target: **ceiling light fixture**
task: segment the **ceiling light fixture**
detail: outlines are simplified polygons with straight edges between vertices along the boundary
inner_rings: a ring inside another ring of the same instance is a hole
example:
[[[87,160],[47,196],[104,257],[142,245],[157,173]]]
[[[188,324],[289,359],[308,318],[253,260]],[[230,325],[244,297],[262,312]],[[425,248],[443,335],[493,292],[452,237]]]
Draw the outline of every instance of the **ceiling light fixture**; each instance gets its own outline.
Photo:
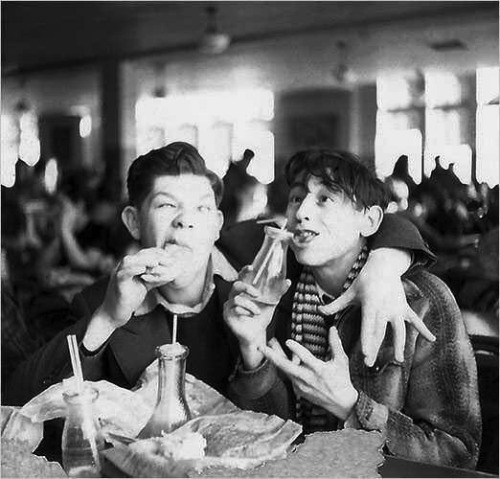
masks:
[[[206,8],[207,16],[207,25],[200,42],[199,49],[202,53],[211,54],[220,54],[227,50],[230,44],[231,40],[229,35],[219,31],[217,19],[218,11],[216,6],[209,6]]]

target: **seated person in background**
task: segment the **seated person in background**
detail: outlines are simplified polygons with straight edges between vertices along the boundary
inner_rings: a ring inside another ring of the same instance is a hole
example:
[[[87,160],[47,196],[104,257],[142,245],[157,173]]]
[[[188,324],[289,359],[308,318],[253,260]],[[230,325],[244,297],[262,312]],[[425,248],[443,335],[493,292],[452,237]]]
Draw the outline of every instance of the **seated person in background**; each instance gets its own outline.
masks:
[[[9,377],[19,363],[28,358],[36,348],[40,347],[43,342],[29,331],[24,317],[24,313],[17,300],[11,286],[6,278],[2,277],[1,292],[1,341],[2,341],[1,354],[2,397],[5,391],[5,386]]]
[[[223,238],[216,244],[224,218],[218,208],[222,193],[222,184],[218,177],[206,168],[205,162],[194,147],[186,143],[176,142],[137,158],[130,167],[127,182],[129,203],[122,212],[122,218],[128,230],[142,247],[138,252],[124,257],[108,279],[97,282],[75,297],[71,313],[77,322],[62,332],[18,368],[7,385],[4,401],[8,404],[21,405],[51,385],[71,375],[71,365],[66,339],[66,334],[76,334],[79,343],[84,379],[96,381],[104,379],[126,388],[132,388],[144,370],[155,358],[155,347],[172,341],[172,311],[183,309],[190,313],[188,318],[179,320],[177,340],[190,348],[186,371],[225,394],[230,376],[234,370],[239,354],[237,342],[224,321],[222,310],[237,274],[218,246],[232,259],[237,267],[258,249],[260,244],[241,246],[238,234],[225,233]],[[394,238],[394,224],[390,224],[384,234],[379,233],[377,246],[386,246],[368,260],[366,274],[361,276],[356,289],[352,289],[347,299],[359,298],[369,322],[402,321],[403,316],[397,308],[385,309],[386,299],[379,291],[380,265],[388,265],[386,283],[392,295],[397,295],[397,288],[402,289],[400,275],[409,264],[409,255],[393,248],[423,249],[420,238],[412,232],[406,242],[398,243]],[[245,223],[243,237],[248,240],[250,225]],[[403,310],[407,305],[402,294],[400,306]],[[366,344],[371,344],[371,334],[367,334]]]
[[[231,384],[231,398],[240,406],[295,419],[302,424],[306,433],[321,430],[334,430],[346,427],[379,431],[385,436],[385,453],[415,460],[459,467],[475,468],[482,434],[475,359],[457,304],[447,286],[436,277],[418,268],[411,271],[403,278],[407,299],[414,311],[437,338],[435,342],[427,341],[412,328],[407,328],[403,357],[395,361],[391,333],[385,337],[373,367],[366,367],[360,339],[362,329],[359,308],[352,308],[332,315],[327,303],[342,294],[359,275],[369,253],[368,238],[377,232],[382,221],[388,198],[385,186],[349,153],[323,150],[307,150],[293,156],[287,166],[287,178],[291,187],[288,209],[288,227],[294,234],[291,246],[300,267],[291,287],[276,307],[261,308],[252,298],[258,297],[258,291],[240,281],[235,282],[228,302],[225,306],[225,319],[238,339],[243,360]]]

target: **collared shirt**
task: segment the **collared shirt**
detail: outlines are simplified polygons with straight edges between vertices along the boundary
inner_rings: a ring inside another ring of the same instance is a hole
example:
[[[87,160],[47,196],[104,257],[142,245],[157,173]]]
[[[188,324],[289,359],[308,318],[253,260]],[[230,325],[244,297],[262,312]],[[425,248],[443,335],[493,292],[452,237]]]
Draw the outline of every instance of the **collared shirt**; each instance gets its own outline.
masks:
[[[185,315],[197,314],[203,310],[212,296],[215,289],[213,277],[216,275],[229,282],[236,281],[238,273],[230,264],[223,254],[214,246],[208,266],[204,289],[202,295],[201,301],[197,304],[191,307],[180,304],[175,304],[170,302],[155,288],[149,291],[144,301],[135,312],[136,316],[147,314],[160,305],[167,310],[173,313]]]

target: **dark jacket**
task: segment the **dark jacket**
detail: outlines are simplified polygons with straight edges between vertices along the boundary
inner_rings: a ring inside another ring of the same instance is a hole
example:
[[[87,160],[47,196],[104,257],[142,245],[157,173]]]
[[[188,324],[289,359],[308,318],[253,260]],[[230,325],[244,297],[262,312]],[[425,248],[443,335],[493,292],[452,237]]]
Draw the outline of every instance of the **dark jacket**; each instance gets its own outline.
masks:
[[[155,351],[156,346],[171,342],[171,314],[160,306],[147,314],[133,317],[122,327],[115,331],[102,349],[94,356],[86,357],[82,355],[82,368],[85,379],[93,381],[105,379],[122,387],[130,389],[135,386],[144,369],[156,358]],[[93,313],[103,301],[107,285],[107,280],[100,280],[76,296],[71,306],[70,314],[75,318],[75,324],[60,333],[17,368],[11,376],[2,403],[13,405],[22,405],[50,386],[72,375],[71,363],[67,344],[66,335],[75,334],[79,343],[83,338],[89,321]],[[231,287],[230,283],[214,275],[215,291],[207,306],[197,315],[186,319],[188,328],[179,325],[179,341],[191,348],[186,370],[225,395],[229,375],[233,372],[239,352],[236,340],[223,320],[222,307],[228,296]],[[189,336],[183,338],[183,333]]]

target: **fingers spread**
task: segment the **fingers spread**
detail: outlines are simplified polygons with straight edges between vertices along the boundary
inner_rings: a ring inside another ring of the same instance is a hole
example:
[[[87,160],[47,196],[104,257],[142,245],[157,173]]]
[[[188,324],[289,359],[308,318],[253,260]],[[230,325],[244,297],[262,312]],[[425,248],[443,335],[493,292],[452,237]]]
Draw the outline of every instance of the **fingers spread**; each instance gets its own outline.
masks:
[[[312,368],[315,368],[321,361],[317,358],[307,349],[303,346],[297,342],[293,340],[287,340],[286,343],[287,347],[298,357],[303,364]]]
[[[406,336],[406,329],[405,325],[404,318],[397,316],[399,317],[393,317],[391,321],[393,336],[395,356],[396,361],[400,362],[404,362],[404,352]]]
[[[418,331],[421,335],[425,337],[428,341],[433,342],[436,340],[436,336],[430,331],[419,316],[410,308],[408,308],[408,312],[407,319]]]
[[[353,302],[355,294],[351,287],[335,300],[329,304],[317,307],[321,314],[327,315],[331,315],[343,310]]]
[[[361,339],[361,343],[362,351],[366,359],[367,358],[372,358],[376,353],[380,346],[380,342],[378,345],[375,341],[375,331],[377,327],[377,318],[376,314],[374,310],[366,306],[362,308]]]
[[[329,331],[329,341],[332,353],[333,358],[340,358],[344,359],[347,358],[346,354],[343,347],[336,327],[331,327]]]
[[[272,348],[268,346],[263,346],[261,350],[265,357],[269,360],[291,378],[295,379],[301,377],[301,371],[302,367],[294,363],[287,358],[285,354]]]
[[[286,358],[286,355],[277,339],[275,338],[273,338],[269,340],[268,345],[271,349],[273,349],[276,353],[280,355],[284,358]]]
[[[373,366],[376,360],[377,355],[383,340],[385,336],[387,325],[386,319],[380,316],[376,318],[372,335],[369,345],[370,348],[368,352],[365,356],[365,364],[369,367]]]

